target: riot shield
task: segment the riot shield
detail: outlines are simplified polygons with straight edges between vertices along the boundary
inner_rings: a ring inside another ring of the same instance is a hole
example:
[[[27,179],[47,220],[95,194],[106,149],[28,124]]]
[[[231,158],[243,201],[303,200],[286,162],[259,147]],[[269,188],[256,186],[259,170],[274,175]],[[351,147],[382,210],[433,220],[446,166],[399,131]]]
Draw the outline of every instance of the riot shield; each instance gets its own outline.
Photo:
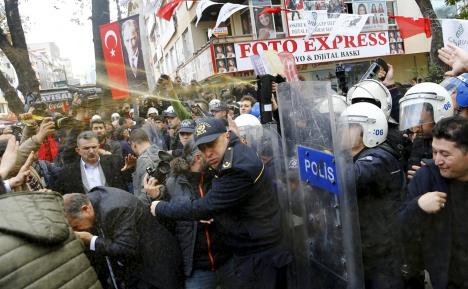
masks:
[[[283,206],[288,224],[288,240],[295,257],[290,276],[291,282],[289,288],[299,289],[304,288],[364,288],[357,204],[355,188],[353,160],[351,154],[348,130],[342,126],[337,134],[337,121],[340,113],[332,97],[334,93],[329,82],[294,82],[280,84],[277,93],[281,124],[283,161],[286,169],[287,206]]]

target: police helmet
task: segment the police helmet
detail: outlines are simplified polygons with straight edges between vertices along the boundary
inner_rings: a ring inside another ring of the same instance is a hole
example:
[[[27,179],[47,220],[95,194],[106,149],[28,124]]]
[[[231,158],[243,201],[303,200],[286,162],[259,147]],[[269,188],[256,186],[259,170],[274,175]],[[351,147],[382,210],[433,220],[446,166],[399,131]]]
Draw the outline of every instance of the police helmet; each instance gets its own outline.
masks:
[[[461,108],[468,108],[468,73],[463,73],[465,74],[460,75],[457,77],[451,77],[444,80],[441,84],[444,88],[446,88],[449,93],[456,93],[455,98],[457,105]]]
[[[346,108],[344,112],[341,114],[340,121],[341,124],[352,125],[359,125],[362,129],[362,136],[364,145],[369,148],[375,147],[385,142],[388,130],[388,124],[386,116],[382,110],[375,105],[365,102],[358,102],[360,103],[353,104]]]
[[[352,86],[347,94],[347,101],[349,105],[361,102],[366,102],[374,104],[381,108],[385,115],[388,121],[392,108],[392,98],[390,93],[388,89],[379,81],[372,79],[366,79]]]
[[[409,89],[404,96],[399,102],[400,108],[400,130],[402,131],[422,125],[430,123],[436,123],[442,119],[448,117],[453,116],[454,110],[453,104],[449,92],[442,86],[438,84],[429,82],[425,82],[416,85]]]

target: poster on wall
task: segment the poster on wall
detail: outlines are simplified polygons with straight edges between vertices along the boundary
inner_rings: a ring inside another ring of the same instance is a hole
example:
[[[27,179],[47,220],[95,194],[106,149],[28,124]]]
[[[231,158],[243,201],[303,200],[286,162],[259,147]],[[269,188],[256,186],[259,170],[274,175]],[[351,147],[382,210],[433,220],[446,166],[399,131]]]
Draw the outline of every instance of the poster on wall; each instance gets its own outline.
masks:
[[[264,14],[259,15],[260,13],[263,9],[261,8],[254,8],[254,14],[256,30],[257,39],[269,39],[276,38],[276,32],[274,23],[273,14],[264,13]]]
[[[234,46],[234,44],[222,44],[214,45],[214,55],[217,72],[219,73],[238,72],[237,65],[236,56]]]
[[[354,13],[360,15],[371,14],[362,31],[372,31],[383,30],[387,29],[388,25],[387,5],[386,1],[353,1],[353,9]]]
[[[389,38],[390,54],[405,54],[404,43],[404,41],[399,30],[395,29],[391,29],[388,33],[389,33]]]
[[[287,20],[290,36],[303,36],[308,35],[308,23],[315,26],[313,35],[325,34],[330,32],[334,24],[340,13],[346,13],[347,11],[346,6],[343,0],[323,0],[319,1],[301,0],[290,0],[285,2],[285,8],[296,11],[287,14]]]

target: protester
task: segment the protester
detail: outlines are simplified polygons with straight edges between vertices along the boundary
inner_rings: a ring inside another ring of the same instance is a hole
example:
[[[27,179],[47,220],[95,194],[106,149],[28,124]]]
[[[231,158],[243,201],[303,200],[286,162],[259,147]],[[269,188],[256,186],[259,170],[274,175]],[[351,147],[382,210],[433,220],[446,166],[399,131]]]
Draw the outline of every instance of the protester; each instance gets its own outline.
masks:
[[[427,161],[426,165],[419,169],[408,186],[408,193],[405,204],[401,212],[401,224],[405,235],[403,239],[409,250],[405,251],[411,260],[412,272],[420,273],[424,268],[428,271],[433,289],[458,288],[465,288],[468,283],[467,237],[466,214],[468,183],[468,121],[462,117],[456,116],[443,119],[434,126],[432,147],[433,151],[433,160]]]
[[[99,145],[98,138],[92,131],[84,131],[76,139],[77,146],[76,153],[81,157],[74,162],[65,165],[59,173],[54,190],[63,194],[70,193],[86,193],[96,186],[110,186],[126,190],[125,177],[121,169],[126,169],[122,161],[121,155],[99,155]],[[134,161],[134,157],[127,157],[125,162]]]
[[[91,130],[95,133],[98,138],[99,142],[99,154],[102,155],[109,154],[118,155],[118,156],[122,155],[122,148],[119,142],[113,140],[108,136],[104,121],[99,118],[99,119],[92,120],[91,125]]]
[[[248,95],[246,95],[242,97],[240,101],[240,114],[247,114],[251,113],[252,108],[254,105],[256,101],[255,100],[252,96]]]
[[[175,289],[182,288],[182,275],[180,269],[181,259],[179,249],[173,236],[149,214],[146,206],[134,196],[125,191],[108,187],[96,187],[87,194],[80,194],[76,193],[64,195],[64,211],[69,223],[86,247],[100,279],[103,284],[112,286],[113,281],[121,288],[142,288]],[[109,274],[111,267],[113,273]]]
[[[209,221],[178,221],[176,224],[176,235],[183,254],[183,258],[184,272],[186,277],[185,284],[185,289],[216,289],[216,286],[220,284],[220,277],[217,271],[228,259],[230,256],[229,250],[224,245],[223,237],[219,232],[217,222]],[[171,162],[171,175],[166,182],[167,191],[171,198],[171,201],[199,199],[205,196],[211,187],[212,176],[206,171],[207,167],[205,161],[200,152],[193,142],[185,144],[183,156],[175,159]],[[151,179],[146,182],[155,182]]]
[[[439,59],[443,61],[446,64],[453,68],[451,70],[446,72],[445,74],[452,77],[460,75],[460,74],[468,72],[468,51],[467,51],[452,44],[447,44],[449,45],[438,50],[438,55]]]

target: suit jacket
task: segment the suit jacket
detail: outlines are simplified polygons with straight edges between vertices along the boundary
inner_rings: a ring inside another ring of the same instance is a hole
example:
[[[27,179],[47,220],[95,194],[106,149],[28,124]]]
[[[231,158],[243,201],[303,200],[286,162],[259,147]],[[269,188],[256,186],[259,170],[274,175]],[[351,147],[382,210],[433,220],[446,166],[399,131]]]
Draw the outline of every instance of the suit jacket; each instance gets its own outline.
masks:
[[[123,265],[125,278],[142,280],[160,289],[175,289],[182,288],[183,277],[182,272],[182,259],[178,245],[174,237],[155,218],[151,216],[148,208],[136,197],[122,190],[106,187],[96,187],[87,193],[96,215],[95,228],[99,235],[95,243],[94,257],[109,256],[113,262],[117,261]]]
[[[83,184],[80,165],[81,159],[79,158],[72,163],[65,165],[59,172],[55,181],[54,190],[62,194],[73,193],[85,193],[87,192]],[[127,190],[127,187],[125,183],[125,175],[120,170],[123,166],[121,155],[105,155],[100,157],[100,163],[106,179],[106,186]]]
[[[147,80],[146,73],[143,60],[143,54],[140,46],[139,51],[136,75],[134,75],[131,67],[130,60],[126,51],[124,55],[125,55],[124,59],[126,67],[126,71],[128,86],[130,93],[135,93],[131,90],[144,91],[148,90],[147,84]]]

